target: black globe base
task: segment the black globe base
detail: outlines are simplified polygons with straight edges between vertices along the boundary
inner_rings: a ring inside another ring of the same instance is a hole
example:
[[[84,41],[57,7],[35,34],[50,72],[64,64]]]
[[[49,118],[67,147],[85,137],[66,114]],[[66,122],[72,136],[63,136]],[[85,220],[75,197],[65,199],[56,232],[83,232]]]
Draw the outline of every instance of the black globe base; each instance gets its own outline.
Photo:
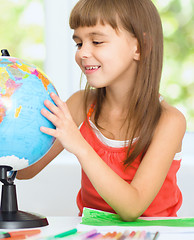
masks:
[[[17,200],[16,187],[14,184],[14,180],[16,176],[17,171],[11,172],[12,168],[8,166],[0,166],[0,181],[3,183],[2,188],[1,198],[0,219],[0,229],[10,229],[27,228],[31,228],[47,226],[48,222],[46,218],[42,216],[35,214],[30,213],[21,211],[18,210]],[[11,175],[8,174],[11,173]]]
[[[0,229],[10,229],[29,228],[33,228],[47,226],[48,224],[48,222],[46,218],[42,216],[26,212],[20,211],[19,210],[15,212],[4,212],[0,211]]]

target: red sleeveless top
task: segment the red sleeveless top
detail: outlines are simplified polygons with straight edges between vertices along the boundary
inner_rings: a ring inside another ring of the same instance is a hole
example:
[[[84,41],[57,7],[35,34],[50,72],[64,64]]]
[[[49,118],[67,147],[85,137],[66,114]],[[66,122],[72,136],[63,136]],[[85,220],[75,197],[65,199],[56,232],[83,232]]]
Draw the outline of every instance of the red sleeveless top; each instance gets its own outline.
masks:
[[[80,127],[80,131],[83,136],[105,163],[123,179],[130,184],[133,179],[140,164],[140,156],[137,157],[130,166],[126,168],[123,164],[123,162],[126,157],[127,149],[126,147],[117,148],[108,146],[101,142],[91,127],[85,120]],[[177,185],[177,181],[176,174],[180,166],[181,159],[174,159],[163,184],[160,190],[154,200],[143,214],[142,216],[147,217],[161,216],[168,217],[173,217],[177,216],[176,214],[182,203],[182,195],[180,190]],[[77,204],[80,211],[79,215],[81,215],[83,211],[83,207],[86,207],[105,211],[115,213],[113,209],[109,206],[97,192],[91,183],[84,171],[82,170],[81,188],[78,193],[77,198]],[[89,114],[90,116],[93,110],[94,109],[90,109]]]

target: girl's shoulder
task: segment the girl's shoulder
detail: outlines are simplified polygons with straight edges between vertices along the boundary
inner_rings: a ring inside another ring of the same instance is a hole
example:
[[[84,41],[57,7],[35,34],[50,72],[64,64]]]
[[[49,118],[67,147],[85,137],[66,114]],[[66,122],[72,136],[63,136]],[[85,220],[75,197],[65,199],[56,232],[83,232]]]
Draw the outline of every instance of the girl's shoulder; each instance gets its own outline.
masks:
[[[176,108],[170,105],[165,101],[162,101],[162,108],[163,110],[160,118],[159,123],[156,129],[156,130],[161,131],[165,131],[169,133],[170,134],[174,135],[175,138],[178,137],[184,136],[186,129],[186,120],[184,115]]]
[[[73,119],[78,127],[83,121],[84,121],[86,117],[86,113],[87,113],[92,103],[94,102],[95,98],[95,91],[90,91],[88,96],[87,105],[87,112],[85,109],[85,92],[84,90],[80,90],[80,91],[75,92],[66,102]]]
[[[186,121],[185,117],[181,111],[180,111],[176,108],[170,105],[164,100],[163,100],[161,104],[162,106],[163,111],[162,112],[161,120],[166,121],[164,122],[169,122],[171,123],[183,125],[183,127],[186,127]]]

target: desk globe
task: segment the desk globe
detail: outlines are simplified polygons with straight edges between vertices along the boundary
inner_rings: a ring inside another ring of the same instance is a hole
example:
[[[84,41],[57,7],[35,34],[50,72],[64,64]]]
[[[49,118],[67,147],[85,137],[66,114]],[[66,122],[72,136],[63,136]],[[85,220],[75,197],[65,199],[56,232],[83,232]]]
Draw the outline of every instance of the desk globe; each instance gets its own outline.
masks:
[[[40,131],[40,126],[45,126],[50,128],[54,128],[53,124],[40,114],[41,109],[44,108],[44,100],[48,99],[52,101],[50,97],[51,92],[57,92],[45,74],[36,67],[18,58],[10,57],[7,50],[2,50],[2,55],[0,58],[0,181],[4,184],[2,187],[1,208],[0,215],[0,228],[19,228],[36,227],[48,225],[46,218],[36,215],[18,211],[15,186],[13,182],[16,176],[17,170],[23,169],[33,164],[46,154],[54,142],[54,138],[45,134]]]

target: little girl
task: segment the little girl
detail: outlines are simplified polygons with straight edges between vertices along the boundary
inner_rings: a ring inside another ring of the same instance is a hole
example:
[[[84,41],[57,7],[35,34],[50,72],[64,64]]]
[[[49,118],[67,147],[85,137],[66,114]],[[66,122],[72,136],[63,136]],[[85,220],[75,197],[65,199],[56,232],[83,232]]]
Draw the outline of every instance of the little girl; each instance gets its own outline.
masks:
[[[73,38],[77,47],[75,58],[77,63],[87,78],[87,85],[85,91],[78,91],[64,103],[52,92],[51,96],[56,105],[48,101],[44,101],[46,108],[40,112],[56,126],[56,130],[46,128],[43,126],[39,129],[44,133],[55,137],[56,141],[50,151],[38,162],[24,170],[18,171],[18,179],[31,178],[39,172],[65,148],[76,156],[82,168],[82,175],[81,188],[77,196],[77,203],[81,214],[84,207],[89,207],[119,214],[124,221],[131,221],[140,216],[175,216],[182,203],[182,196],[176,181],[176,174],[180,166],[182,141],[186,128],[185,118],[179,111],[165,102],[159,92],[159,85],[161,76],[163,57],[163,38],[161,22],[157,11],[151,0],[79,0],[71,12],[70,21],[70,26],[74,31]]]

